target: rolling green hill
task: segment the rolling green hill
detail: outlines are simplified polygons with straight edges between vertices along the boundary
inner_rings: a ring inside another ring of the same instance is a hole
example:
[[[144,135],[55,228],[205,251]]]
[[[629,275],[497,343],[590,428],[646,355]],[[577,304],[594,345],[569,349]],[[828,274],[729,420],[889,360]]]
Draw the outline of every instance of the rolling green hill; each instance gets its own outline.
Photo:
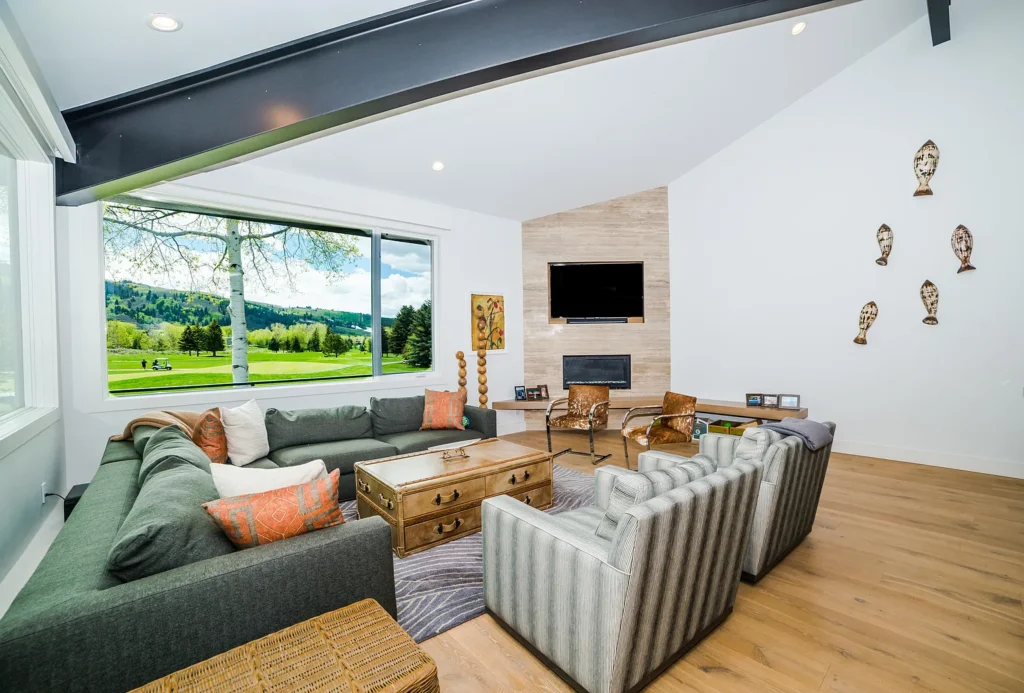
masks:
[[[128,322],[144,328],[166,322],[179,324],[208,323],[214,317],[223,326],[229,326],[228,299],[207,293],[175,290],[122,281],[105,281],[107,319]],[[285,307],[246,301],[246,322],[249,331],[267,328],[278,323],[287,326],[303,323],[318,323],[329,325],[335,332],[356,336],[366,336],[365,328],[371,328],[371,314],[304,307]],[[393,322],[393,318],[382,318],[383,325],[390,327]]]

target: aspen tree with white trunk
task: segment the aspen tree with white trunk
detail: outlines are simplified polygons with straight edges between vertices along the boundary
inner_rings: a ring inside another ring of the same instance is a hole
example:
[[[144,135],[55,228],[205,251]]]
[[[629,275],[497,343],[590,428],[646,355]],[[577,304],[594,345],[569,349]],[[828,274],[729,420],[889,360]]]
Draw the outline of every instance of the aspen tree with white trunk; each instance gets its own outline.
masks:
[[[294,291],[297,276],[309,268],[321,271],[336,281],[343,277],[346,263],[360,256],[355,237],[346,233],[152,208],[120,203],[105,203],[103,218],[103,238],[108,271],[132,281],[132,274],[162,275],[171,289],[187,282],[189,290],[216,293],[228,288],[233,383],[247,383],[249,379],[245,297],[246,281],[256,280],[268,293],[283,282]]]

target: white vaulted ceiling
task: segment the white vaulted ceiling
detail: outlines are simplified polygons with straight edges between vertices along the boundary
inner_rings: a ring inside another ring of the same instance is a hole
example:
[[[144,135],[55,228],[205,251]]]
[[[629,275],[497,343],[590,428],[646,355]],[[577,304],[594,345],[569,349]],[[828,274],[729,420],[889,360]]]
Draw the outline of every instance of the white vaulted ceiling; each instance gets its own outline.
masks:
[[[257,158],[250,164],[386,191],[514,219],[527,219],[667,184],[786,107],[927,14],[925,0],[864,0],[807,15],[807,30],[793,37],[793,18],[581,66],[484,91],[330,135]],[[409,3],[401,0],[305,0],[285,3],[274,0],[167,0],[151,8],[146,0],[8,0],[61,107],[95,100]],[[163,36],[145,26],[150,12],[167,12],[184,22],[183,30]],[[434,161],[445,162],[440,174],[430,168]],[[885,118],[885,104],[877,104],[878,119]],[[800,141],[794,141],[794,156],[799,156]]]

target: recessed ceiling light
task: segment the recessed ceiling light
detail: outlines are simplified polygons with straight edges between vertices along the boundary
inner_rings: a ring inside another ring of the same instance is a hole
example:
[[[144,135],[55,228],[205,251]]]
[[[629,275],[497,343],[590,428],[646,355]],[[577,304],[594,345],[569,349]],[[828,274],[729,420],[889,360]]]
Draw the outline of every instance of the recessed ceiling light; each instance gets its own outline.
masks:
[[[181,23],[174,18],[168,15],[160,13],[155,13],[150,16],[149,25],[152,29],[162,32],[173,32],[181,29]]]
[[[432,169],[435,171],[441,171],[445,168],[445,164],[443,162],[439,161],[435,161],[432,165]]]
[[[798,35],[803,32],[807,25],[805,21],[800,21],[793,26],[791,31],[794,36]]]

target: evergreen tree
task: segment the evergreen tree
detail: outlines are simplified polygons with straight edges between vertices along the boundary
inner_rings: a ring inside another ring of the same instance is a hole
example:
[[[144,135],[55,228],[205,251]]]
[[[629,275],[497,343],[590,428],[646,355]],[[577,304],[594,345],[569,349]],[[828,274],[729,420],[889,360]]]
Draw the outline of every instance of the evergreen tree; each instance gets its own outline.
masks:
[[[429,368],[432,363],[432,314],[431,301],[426,301],[415,313],[410,333],[406,345],[405,352],[408,362],[416,368]]]
[[[205,349],[211,352],[213,356],[216,356],[218,351],[224,351],[225,345],[222,328],[216,318],[212,318],[205,332],[205,340],[203,345]]]
[[[320,352],[322,347],[321,346],[320,333],[318,329],[314,328],[307,343],[307,350],[313,352]]]
[[[272,352],[279,352],[281,348],[281,343],[277,336],[272,336],[268,343],[268,349]]]
[[[196,344],[195,348],[197,356],[200,355],[200,351],[206,349],[207,337],[207,330],[197,322],[197,323],[192,326],[193,332],[195,336]]]
[[[358,347],[360,352],[366,352],[366,340],[364,339],[359,342],[359,346]]]
[[[411,306],[403,306],[399,311],[393,322],[389,343],[392,353],[401,354],[405,352],[405,347],[411,331],[414,318],[416,314],[416,310]]]
[[[178,346],[180,350],[187,351],[188,355],[191,356],[193,350],[198,353],[200,346],[198,339],[193,327],[187,324],[179,340]]]
[[[389,329],[382,327],[381,330],[381,338],[380,340],[382,357],[390,352],[390,344]]]
[[[334,333],[330,325],[327,324],[324,337],[321,343],[321,347],[322,353],[326,356],[333,355],[337,356],[336,348],[340,346],[337,341],[340,337]]]

